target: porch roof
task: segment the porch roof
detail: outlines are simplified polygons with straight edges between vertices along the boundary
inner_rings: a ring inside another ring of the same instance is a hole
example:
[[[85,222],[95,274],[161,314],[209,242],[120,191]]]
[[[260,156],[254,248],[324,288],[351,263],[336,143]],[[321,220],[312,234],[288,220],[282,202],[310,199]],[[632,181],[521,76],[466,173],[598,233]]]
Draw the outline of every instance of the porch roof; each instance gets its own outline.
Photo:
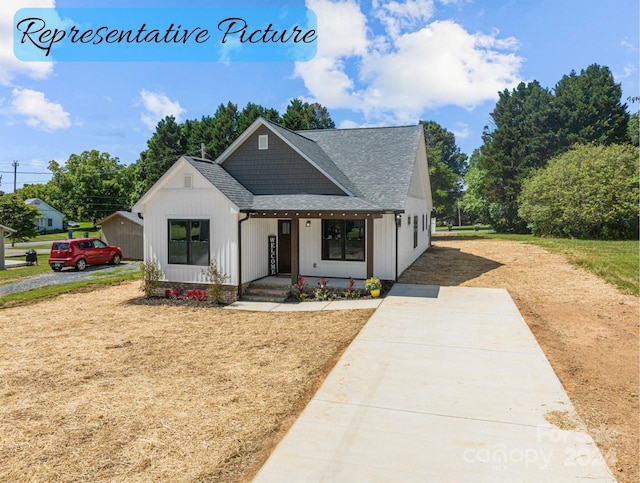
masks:
[[[369,201],[362,198],[346,196],[328,195],[296,194],[294,195],[257,195],[253,197],[253,202],[251,208],[243,211],[275,211],[322,212],[332,211],[339,212],[381,213],[385,211],[382,208]]]

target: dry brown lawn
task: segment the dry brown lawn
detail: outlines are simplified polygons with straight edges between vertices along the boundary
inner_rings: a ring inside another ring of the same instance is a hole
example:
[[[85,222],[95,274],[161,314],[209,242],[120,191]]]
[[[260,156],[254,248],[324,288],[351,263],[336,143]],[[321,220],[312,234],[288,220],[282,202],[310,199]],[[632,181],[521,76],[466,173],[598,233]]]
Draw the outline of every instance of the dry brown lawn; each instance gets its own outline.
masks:
[[[273,447],[308,401],[336,360],[373,312],[369,310],[283,314],[232,311],[213,308],[138,305],[130,301],[139,296],[138,281],[87,293],[68,294],[26,306],[0,309],[0,481],[23,482],[124,481],[247,481],[259,468]]]
[[[507,288],[545,353],[587,428],[619,481],[633,483],[640,481],[639,466],[639,337],[640,305],[637,297],[624,294],[589,272],[568,264],[563,256],[551,253],[537,246],[509,241],[477,238],[434,238],[434,248],[425,253],[401,278],[402,282],[450,286],[454,285]]]

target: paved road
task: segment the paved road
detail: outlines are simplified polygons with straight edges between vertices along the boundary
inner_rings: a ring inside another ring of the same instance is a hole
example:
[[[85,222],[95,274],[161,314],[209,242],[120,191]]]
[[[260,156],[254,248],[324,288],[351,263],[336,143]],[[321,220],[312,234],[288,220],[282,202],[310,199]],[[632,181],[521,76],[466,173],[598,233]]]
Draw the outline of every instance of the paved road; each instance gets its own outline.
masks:
[[[86,279],[115,270],[117,268],[124,268],[130,270],[139,270],[139,264],[131,262],[124,262],[117,266],[108,265],[87,267],[85,271],[79,272],[72,269],[65,269],[60,272],[54,272],[36,275],[24,279],[18,282],[0,286],[0,295],[15,292],[24,291],[51,285],[56,285],[68,283]]]

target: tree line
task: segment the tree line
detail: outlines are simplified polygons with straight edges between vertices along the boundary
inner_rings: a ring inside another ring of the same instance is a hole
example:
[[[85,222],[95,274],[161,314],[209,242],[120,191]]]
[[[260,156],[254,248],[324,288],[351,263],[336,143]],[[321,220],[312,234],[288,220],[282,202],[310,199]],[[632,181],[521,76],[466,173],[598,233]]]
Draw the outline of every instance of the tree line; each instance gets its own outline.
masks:
[[[536,81],[521,83],[514,89],[502,91],[491,115],[493,126],[484,128],[482,146],[472,153],[465,178],[466,190],[460,206],[482,221],[491,224],[496,231],[590,238],[638,238],[638,113],[631,117],[622,98],[621,88],[608,68],[594,64],[576,74],[575,70],[561,78],[553,90],[545,89]]]
[[[469,158],[457,146],[454,134],[433,121],[419,121],[423,124],[435,214],[440,219],[454,216],[461,210],[468,221],[489,223],[499,232],[534,233],[540,235],[613,238],[638,238],[638,112],[631,117],[621,99],[621,88],[607,67],[594,64],[578,73],[574,71],[562,78],[551,91],[536,81],[520,84],[512,90],[502,90],[491,114],[493,125],[484,127],[481,146]],[[276,109],[249,103],[241,110],[234,103],[220,104],[213,115],[178,123],[172,115],[162,119],[147,142],[147,147],[133,164],[125,165],[108,153],[93,150],[71,155],[63,166],[53,160],[48,165],[53,177],[48,183],[27,185],[11,195],[0,196],[0,224],[18,228],[24,239],[34,235],[26,229],[34,223],[17,221],[18,212],[26,221],[36,216],[24,208],[23,199],[38,197],[64,213],[70,219],[95,222],[118,210],[127,210],[158,180],[181,155],[201,156],[203,145],[205,158],[214,160],[260,116],[292,130],[336,128],[328,110],[320,104],[293,99],[282,116]],[[22,207],[9,206],[19,201]]]

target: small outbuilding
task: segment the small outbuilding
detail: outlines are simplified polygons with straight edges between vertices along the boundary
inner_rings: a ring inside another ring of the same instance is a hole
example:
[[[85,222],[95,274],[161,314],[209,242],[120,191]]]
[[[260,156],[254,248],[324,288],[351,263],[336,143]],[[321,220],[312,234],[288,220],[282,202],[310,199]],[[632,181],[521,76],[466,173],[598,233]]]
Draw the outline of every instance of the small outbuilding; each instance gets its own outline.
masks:
[[[0,270],[6,270],[5,257],[5,242],[4,244],[5,237],[12,233],[14,233],[17,231],[5,226],[0,225]]]
[[[123,252],[124,258],[132,260],[143,260],[143,220],[136,214],[126,211],[117,211],[97,223],[102,229],[102,239],[106,244],[119,246]]]

